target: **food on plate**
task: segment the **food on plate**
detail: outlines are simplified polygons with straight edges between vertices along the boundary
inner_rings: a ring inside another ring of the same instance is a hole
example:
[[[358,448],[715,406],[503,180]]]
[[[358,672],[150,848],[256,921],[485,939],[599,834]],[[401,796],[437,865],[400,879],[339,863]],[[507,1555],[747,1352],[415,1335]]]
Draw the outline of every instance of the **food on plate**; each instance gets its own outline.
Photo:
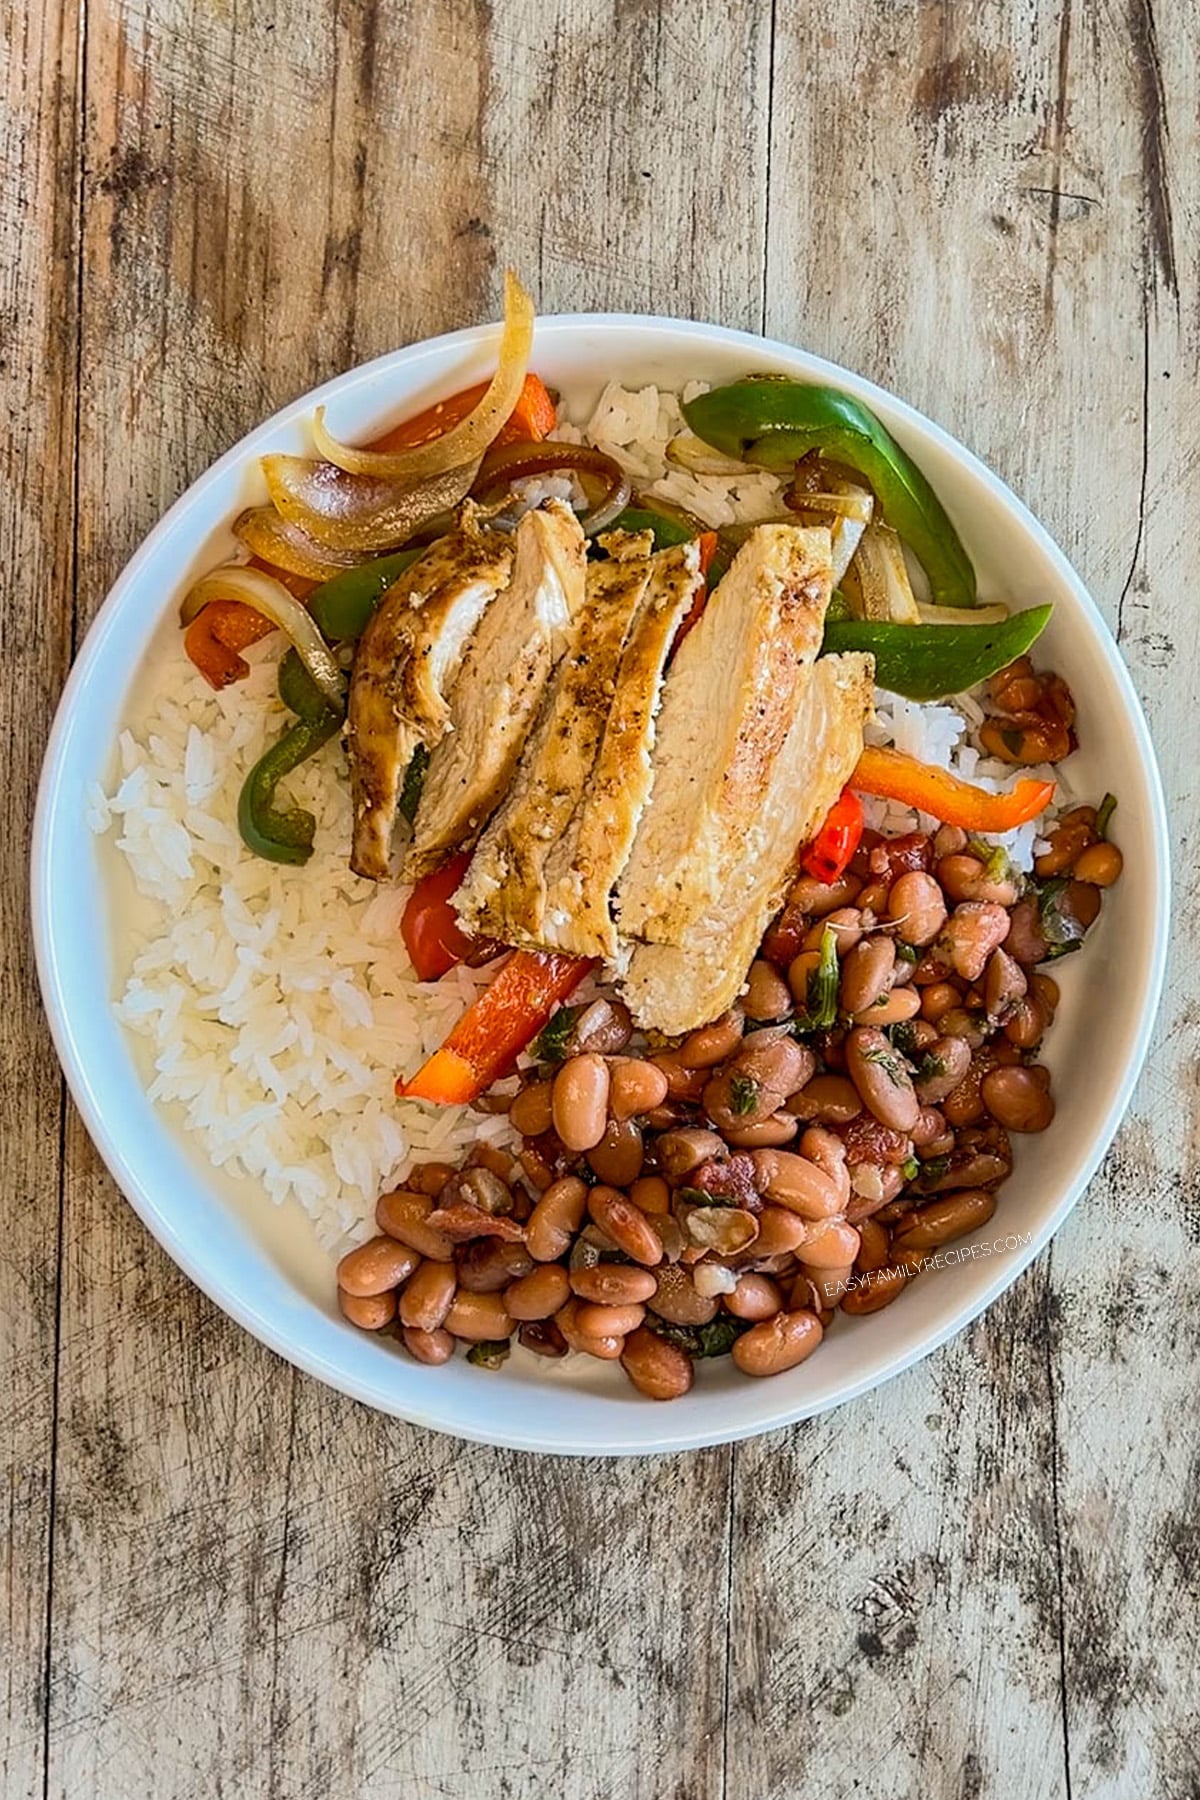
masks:
[[[361,448],[314,420],[312,454],[264,457],[264,496],[231,522],[240,555],[193,582],[182,603],[183,649],[121,741],[122,781],[92,803],[97,829],[122,821],[120,846],[157,917],[142,935],[120,1013],[154,1042],[154,1097],[180,1106],[212,1159],[307,1207],[339,1261],[338,1302],[351,1325],[393,1335],[418,1362],[501,1366],[514,1343],[546,1359],[577,1353],[620,1364],[635,1391],[658,1401],[686,1395],[698,1361],[724,1356],[751,1378],[798,1367],[835,1323],[894,1303],[938,1248],[988,1225],[1021,1136],[1051,1127],[1055,1105],[1041,1049],[1061,998],[1049,967],[1081,947],[1121,869],[1110,795],[1095,808],[1070,791],[1076,701],[1059,675],[1032,660],[1052,609],[980,599],[968,552],[923,472],[862,402],[828,387],[763,375],[675,394],[611,383],[583,419],[531,369],[532,306],[512,277],[496,374],[428,404]]]

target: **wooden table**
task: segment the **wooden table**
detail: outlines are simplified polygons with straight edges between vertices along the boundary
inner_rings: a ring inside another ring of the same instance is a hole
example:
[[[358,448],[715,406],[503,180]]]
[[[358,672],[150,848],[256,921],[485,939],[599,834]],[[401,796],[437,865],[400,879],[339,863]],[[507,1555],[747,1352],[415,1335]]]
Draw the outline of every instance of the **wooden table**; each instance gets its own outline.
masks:
[[[1200,614],[1197,610],[1198,40],[1189,0],[960,5],[947,0],[741,0],[253,0],[7,0],[2,287],[7,473],[0,499],[4,710],[3,1239],[0,1249],[0,1421],[7,1551],[0,1569],[0,1794],[78,1799],[763,1800],[778,1796],[1135,1800],[1200,1794],[1197,1733],[1197,777]],[[260,417],[327,375],[412,338],[494,316],[503,264],[523,270],[544,310],[622,308],[682,314],[773,333],[861,369],[930,413],[1001,471],[1067,549],[1118,635],[1159,743],[1179,851],[1177,949],[1153,1056],[1104,1172],[1052,1246],[974,1329],[901,1379],[833,1416],[759,1441],[669,1461],[566,1463],[468,1447],[373,1415],[293,1371],[226,1320],[174,1270],[112,1186],[65,1100],[34,989],[24,887],[28,817],[47,728],[74,646],[117,571],[168,502]]]

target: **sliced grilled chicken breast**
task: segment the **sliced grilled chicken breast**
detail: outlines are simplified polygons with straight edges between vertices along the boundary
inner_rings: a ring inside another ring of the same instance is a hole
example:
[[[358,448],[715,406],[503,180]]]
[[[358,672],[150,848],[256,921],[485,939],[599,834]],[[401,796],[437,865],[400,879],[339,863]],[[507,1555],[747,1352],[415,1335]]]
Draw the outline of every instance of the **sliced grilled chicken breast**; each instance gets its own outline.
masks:
[[[542,510],[528,512],[517,525],[511,582],[488,609],[466,655],[451,695],[449,725],[429,762],[402,876],[412,882],[439,865],[455,850],[473,843],[506,793],[555,666],[574,646],[585,595],[586,543],[575,514],[563,503],[551,500]]]
[[[667,677],[658,728],[652,789],[615,902],[622,938],[683,946],[696,928],[721,910],[722,899],[743,860],[749,836],[771,786],[775,766],[795,718],[809,670],[819,651],[831,588],[831,542],[828,530],[764,524],[752,533],[714,593],[697,627],[685,639]]]
[[[651,576],[622,653],[614,696],[595,765],[567,830],[547,858],[544,940],[548,947],[582,956],[616,958],[619,943],[609,900],[627,861],[652,782],[652,752],[666,660],[680,624],[690,608],[703,581],[698,544],[694,541],[661,551],[651,559]]]
[[[486,608],[508,581],[513,561],[512,538],[503,533],[480,531],[469,514],[459,530],[441,539],[386,592],[358,644],[351,678],[346,736],[353,800],[352,870],[375,881],[387,877],[392,828],[403,775],[418,743],[431,747],[439,741],[451,717],[446,697],[458,672],[468,642]]]
[[[575,648],[558,664],[539,720],[525,747],[511,790],[484,833],[453,903],[467,931],[517,946],[547,947],[547,869],[593,774],[611,708],[625,640],[645,596],[651,574],[649,533],[635,535],[615,534],[604,541],[610,558],[588,566],[585,603]]]
[[[805,676],[792,724],[736,840],[736,856],[725,859],[724,884],[703,915],[695,917],[679,943],[636,944],[623,979],[622,991],[637,1023],[671,1034],[686,1033],[724,1012],[735,1001],[767,924],[780,905],[796,867],[798,849],[814,835],[854,769],[863,748],[863,725],[872,710],[874,659],[858,653],[824,657]]]

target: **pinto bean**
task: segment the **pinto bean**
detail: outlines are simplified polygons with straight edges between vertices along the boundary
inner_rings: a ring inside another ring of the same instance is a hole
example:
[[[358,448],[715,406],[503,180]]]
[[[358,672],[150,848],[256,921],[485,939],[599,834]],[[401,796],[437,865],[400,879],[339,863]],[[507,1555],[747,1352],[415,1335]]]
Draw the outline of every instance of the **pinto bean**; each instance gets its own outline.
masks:
[[[938,1106],[965,1078],[971,1062],[971,1048],[961,1037],[947,1035],[938,1039],[923,1058],[921,1078],[914,1081],[915,1091],[922,1107]],[[916,1126],[909,1126],[910,1134]]]
[[[608,1064],[594,1051],[567,1058],[554,1078],[552,1094],[552,1112],[554,1128],[565,1148],[576,1153],[588,1151],[599,1143],[605,1131],[610,1081]]]
[[[893,1234],[894,1245],[899,1250],[927,1251],[967,1234],[988,1221],[995,1212],[997,1197],[994,1190],[961,1189],[918,1208],[898,1224]]]
[[[1061,994],[1058,983],[1051,977],[1039,971],[1032,973],[1029,979],[1031,994],[1042,1006],[1049,1020],[1053,1019],[1060,1002]]]
[[[913,1272],[904,1266],[886,1265],[869,1273],[857,1286],[846,1293],[841,1299],[841,1310],[851,1316],[865,1316],[881,1310],[897,1298],[913,1277]]]
[[[865,1105],[883,1125],[907,1133],[918,1118],[920,1107],[906,1063],[878,1028],[856,1026],[846,1041],[847,1069]]]
[[[449,1238],[435,1227],[430,1227],[426,1222],[435,1208],[432,1196],[399,1189],[381,1196],[376,1205],[375,1216],[381,1231],[433,1261],[448,1262],[453,1261],[453,1246]]]
[[[811,1078],[816,1066],[812,1050],[794,1040],[785,1028],[767,1027],[751,1034],[721,1073],[735,1073],[755,1082],[762,1091],[777,1094],[781,1100],[798,1090]]]
[[[694,1372],[692,1361],[685,1351],[644,1327],[639,1327],[625,1340],[620,1360],[627,1377],[638,1391],[650,1400],[665,1401],[677,1399],[687,1393],[693,1384]]]
[[[724,1297],[725,1308],[735,1317],[756,1322],[771,1318],[783,1308],[783,1294],[777,1282],[768,1275],[754,1272],[746,1272],[739,1275],[735,1289]]]
[[[807,1270],[835,1270],[850,1267],[857,1257],[861,1241],[858,1231],[850,1224],[834,1219],[828,1221],[803,1247],[801,1255],[803,1267]]]
[[[350,1323],[363,1330],[376,1331],[384,1329],[394,1321],[397,1313],[397,1292],[392,1289],[369,1295],[356,1294],[339,1287],[337,1291],[338,1304],[343,1315]]]
[[[910,1135],[914,1149],[924,1149],[927,1145],[940,1139],[946,1132],[945,1120],[935,1106],[923,1104],[917,1123],[912,1128]]]
[[[616,1305],[601,1303],[580,1303],[577,1307],[576,1317],[579,1330],[589,1336],[610,1336],[625,1337],[644,1322],[646,1308],[641,1304]]]
[[[666,1181],[660,1176],[643,1176],[633,1182],[630,1189],[630,1199],[639,1210],[646,1214],[660,1216],[670,1212],[670,1190]]]
[[[1037,901],[1031,897],[1019,901],[1011,910],[1008,936],[1004,941],[1005,950],[1024,967],[1029,968],[1046,959],[1049,947],[1042,931]]]
[[[509,1338],[514,1328],[514,1322],[501,1295],[494,1293],[465,1293],[460,1287],[445,1317],[444,1328],[451,1336],[471,1342],[495,1341]]]
[[[740,1148],[779,1147],[789,1142],[796,1136],[799,1129],[799,1122],[790,1112],[777,1111],[754,1123],[725,1128],[724,1136],[728,1144]]]
[[[1018,887],[1016,880],[1009,875],[989,876],[983,862],[974,856],[966,854],[954,854],[942,858],[937,865],[937,878],[946,896],[955,904],[969,901],[993,903],[1008,907],[1017,899]]]
[[[464,1291],[476,1293],[491,1293],[503,1291],[511,1283],[533,1270],[534,1262],[524,1244],[489,1237],[471,1241],[459,1252],[457,1267],[458,1284]]]
[[[1054,1118],[1055,1104],[1035,1068],[1017,1067],[1002,1067],[993,1069],[983,1076],[980,1086],[980,1096],[988,1112],[1007,1130],[1022,1133],[1038,1133],[1046,1129]]]
[[[552,1123],[552,1081],[536,1082],[525,1088],[515,1097],[509,1110],[509,1119],[514,1128],[526,1137],[538,1137],[549,1131]]]
[[[559,1329],[552,1319],[526,1322],[519,1326],[518,1338],[521,1345],[535,1354],[547,1358],[560,1358],[567,1353],[568,1346]]]
[[[571,1271],[569,1281],[571,1290],[578,1298],[594,1304],[612,1306],[630,1306],[644,1304],[652,1298],[658,1286],[658,1276],[651,1270],[619,1263],[600,1263],[590,1267],[584,1267]]]
[[[697,1069],[715,1067],[733,1054],[742,1040],[744,1019],[741,1009],[735,1007],[720,1016],[717,1020],[690,1033],[676,1051],[679,1060],[685,1067]]]
[[[823,1328],[816,1314],[808,1311],[779,1312],[770,1319],[754,1325],[735,1340],[732,1349],[733,1360],[742,1372],[750,1376],[764,1377],[787,1371],[797,1366],[816,1350],[823,1337]]]
[[[882,1267],[888,1261],[889,1247],[889,1235],[887,1229],[874,1218],[863,1219],[859,1226],[860,1246],[855,1266],[859,1272],[870,1272]]]
[[[572,1296],[555,1315],[554,1321],[570,1349],[579,1353],[588,1354],[601,1360],[616,1361],[622,1354],[623,1340],[615,1335],[595,1335],[584,1332],[578,1324],[579,1302]]]
[[[987,966],[984,981],[984,1003],[989,1019],[999,1021],[1006,1019],[1016,1004],[1024,998],[1028,985],[1026,975],[1018,962],[1000,947],[992,953]]]
[[[771,1021],[785,1017],[791,1010],[791,994],[787,984],[770,962],[760,958],[753,962],[747,976],[746,990],[741,999],[741,1005],[746,1017],[756,1022]]]
[[[839,908],[825,918],[817,920],[805,935],[802,946],[802,951],[819,953],[823,945],[826,928],[832,928],[835,934],[834,945],[838,958],[842,958],[861,941],[863,934],[863,923],[861,909],[855,908]]]
[[[826,1220],[842,1210],[845,1197],[837,1181],[813,1160],[785,1151],[769,1149],[751,1152],[756,1185],[772,1202],[810,1221]]]
[[[558,1263],[539,1264],[506,1289],[504,1295],[504,1305],[513,1319],[522,1322],[540,1321],[551,1317],[558,1312],[570,1297],[570,1285],[567,1271]]]
[[[1076,861],[1073,872],[1077,881],[1103,889],[1112,886],[1120,877],[1123,867],[1123,856],[1117,846],[1108,842],[1099,842],[1085,849]]]
[[[583,1053],[606,1055],[616,1054],[623,1050],[632,1036],[632,1018],[628,1008],[622,1002],[600,996],[587,1005],[572,1026],[566,1042],[567,1055],[572,1056]]]
[[[968,843],[968,834],[960,827],[942,824],[933,837],[932,851],[936,862],[948,856],[965,850]]]
[[[662,1133],[654,1146],[660,1171],[669,1182],[679,1184],[706,1162],[722,1158],[726,1148],[724,1141],[717,1133],[702,1127],[684,1127]]]
[[[437,1198],[449,1180],[458,1172],[453,1166],[440,1162],[431,1162],[414,1166],[407,1178],[410,1190]]]
[[[668,1101],[689,1104],[698,1103],[707,1079],[707,1072],[702,1069],[693,1069],[685,1067],[674,1052],[662,1052],[649,1059],[665,1075],[668,1085]]]
[[[645,1302],[655,1314],[670,1323],[685,1325],[699,1325],[707,1323],[716,1315],[719,1303],[716,1297],[704,1296],[697,1291],[690,1270],[678,1263],[664,1265],[657,1270],[656,1292]]]
[[[895,952],[891,938],[884,935],[874,935],[865,939],[847,954],[842,965],[839,995],[840,1006],[846,1013],[857,1014],[874,1005],[890,986],[894,970]]]
[[[646,1267],[655,1267],[662,1261],[663,1249],[661,1241],[644,1214],[616,1188],[600,1185],[591,1189],[587,1201],[587,1207],[592,1219],[613,1241],[620,1250],[634,1261]]]
[[[947,912],[944,895],[937,881],[928,873],[914,871],[902,875],[894,884],[888,897],[887,914],[896,924],[896,933],[900,940],[913,946],[923,947],[934,940],[946,922]]]
[[[407,1351],[419,1362],[429,1366],[441,1366],[454,1355],[455,1339],[444,1327],[431,1332],[409,1327],[402,1331],[402,1340]]]
[[[644,1159],[643,1133],[631,1118],[622,1121],[610,1120],[599,1143],[588,1152],[588,1162],[594,1174],[601,1180],[615,1187],[627,1187],[640,1175]]]
[[[424,1261],[409,1280],[400,1299],[399,1314],[402,1325],[426,1332],[436,1331],[442,1326],[454,1298],[457,1286],[457,1274],[453,1265]]]
[[[939,942],[948,955],[955,973],[965,981],[974,982],[980,977],[993,950],[1003,943],[1010,926],[1009,915],[1003,906],[991,902],[967,901],[956,906],[945,927]]]
[[[409,1278],[422,1260],[415,1250],[388,1235],[375,1237],[344,1255],[337,1266],[337,1283],[344,1291],[356,1297],[373,1297],[399,1286]]]
[[[831,1074],[822,1074],[813,1077],[805,1087],[788,1101],[786,1110],[803,1120],[811,1120],[834,1124],[846,1123],[862,1111],[862,1103],[855,1085],[847,1077]]]
[[[582,1222],[587,1205],[588,1189],[582,1180],[569,1176],[556,1181],[543,1193],[535,1206],[526,1228],[526,1245],[530,1255],[537,1262],[544,1263],[558,1260],[570,1249],[571,1243]]]
[[[925,986],[921,993],[921,1015],[925,1020],[935,1024],[948,1012],[959,1007],[961,1003],[961,994],[958,988],[949,982],[939,981]]]
[[[782,1206],[766,1205],[758,1216],[759,1224],[759,1237],[744,1255],[757,1265],[770,1258],[799,1250],[807,1241],[812,1224],[798,1214]]]
[[[920,993],[901,985],[884,994],[870,1007],[855,1016],[856,1023],[874,1025],[880,1028],[913,1018],[920,1010]]]
[[[645,1114],[666,1102],[669,1086],[667,1076],[661,1068],[647,1060],[628,1058],[610,1063],[609,1110],[613,1119],[621,1121]]]
[[[820,918],[852,903],[862,888],[862,882],[852,875],[846,875],[833,884],[827,884],[803,875],[793,885],[787,897],[787,905],[814,918]]]

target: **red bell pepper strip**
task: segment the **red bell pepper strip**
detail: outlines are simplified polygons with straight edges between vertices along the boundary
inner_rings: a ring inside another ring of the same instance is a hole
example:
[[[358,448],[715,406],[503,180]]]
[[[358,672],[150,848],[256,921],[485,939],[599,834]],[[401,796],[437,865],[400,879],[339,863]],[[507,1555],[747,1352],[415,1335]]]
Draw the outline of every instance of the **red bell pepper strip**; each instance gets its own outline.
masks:
[[[489,383],[482,382],[446,398],[389,430],[370,444],[372,450],[387,451],[418,447],[443,435],[472,412],[483,398]],[[528,373],[512,414],[493,441],[496,446],[524,440],[540,441],[552,433],[557,421],[555,404],[543,382],[534,373]]]
[[[815,880],[830,885],[841,879],[854,855],[863,834],[864,820],[862,804],[850,788],[844,788],[839,798],[831,808],[821,829],[801,857],[801,868]]]
[[[444,1105],[469,1103],[510,1072],[519,1054],[545,1026],[556,1004],[564,1000],[594,966],[593,961],[544,952],[515,951],[483,994],[472,1004],[444,1043],[409,1082],[397,1079],[396,1095]]]
[[[891,799],[926,812],[948,824],[981,833],[1003,833],[1037,817],[1051,801],[1055,790],[1055,783],[1021,778],[1010,792],[996,796],[945,771],[890,748],[866,747],[863,752],[849,785],[859,791]]]
[[[464,932],[449,900],[460,885],[470,860],[470,852],[461,852],[417,882],[405,906],[401,921],[401,934],[414,969],[421,981],[434,981],[463,959],[473,949],[473,940]]]
[[[678,626],[668,657],[668,665],[677,653],[684,639],[699,621],[707,604],[708,588],[706,581],[700,585],[690,608]],[[718,534],[714,531],[706,531],[697,538],[701,574],[706,577],[718,545]]]

